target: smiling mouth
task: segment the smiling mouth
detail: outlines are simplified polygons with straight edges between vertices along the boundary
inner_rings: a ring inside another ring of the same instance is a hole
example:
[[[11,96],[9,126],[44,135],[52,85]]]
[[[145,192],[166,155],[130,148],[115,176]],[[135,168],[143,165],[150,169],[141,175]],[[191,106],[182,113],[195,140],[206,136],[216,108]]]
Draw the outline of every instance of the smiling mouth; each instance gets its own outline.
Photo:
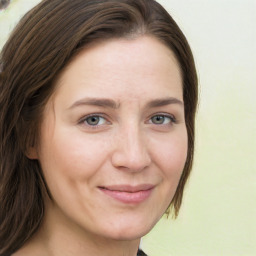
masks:
[[[149,198],[154,188],[154,186],[150,184],[144,184],[142,185],[135,186],[125,185],[116,185],[103,187],[98,187],[104,194],[116,200],[126,204],[136,204],[141,203],[147,199],[148,198]]]

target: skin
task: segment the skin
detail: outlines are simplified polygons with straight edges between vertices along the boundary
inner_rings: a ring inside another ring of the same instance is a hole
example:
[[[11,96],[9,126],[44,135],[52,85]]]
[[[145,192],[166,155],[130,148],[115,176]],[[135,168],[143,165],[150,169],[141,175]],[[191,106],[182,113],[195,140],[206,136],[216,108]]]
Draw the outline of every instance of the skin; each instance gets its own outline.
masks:
[[[181,74],[176,60],[172,52],[158,40],[151,37],[144,36],[133,39],[117,39],[95,44],[85,49],[65,68],[56,84],[56,90],[45,107],[43,121],[41,127],[40,142],[37,147],[30,150],[29,157],[40,161],[45,179],[53,199],[45,198],[46,210],[44,221],[39,231],[15,256],[30,255],[68,256],[72,255],[135,256],[142,236],[149,232],[166,210],[175,192],[185,163],[187,151],[187,134],[185,125]],[[118,185],[134,188],[146,184],[152,187],[146,197],[138,202],[129,194],[132,200],[124,202],[110,196],[104,189]]]

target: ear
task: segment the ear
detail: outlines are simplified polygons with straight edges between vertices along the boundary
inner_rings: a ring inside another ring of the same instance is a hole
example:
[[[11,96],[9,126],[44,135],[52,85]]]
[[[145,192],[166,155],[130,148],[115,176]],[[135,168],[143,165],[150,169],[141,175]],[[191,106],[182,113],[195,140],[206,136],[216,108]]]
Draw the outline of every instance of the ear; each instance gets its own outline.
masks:
[[[34,160],[38,159],[38,154],[37,150],[35,146],[32,146],[28,147],[26,151],[26,155],[29,159]]]

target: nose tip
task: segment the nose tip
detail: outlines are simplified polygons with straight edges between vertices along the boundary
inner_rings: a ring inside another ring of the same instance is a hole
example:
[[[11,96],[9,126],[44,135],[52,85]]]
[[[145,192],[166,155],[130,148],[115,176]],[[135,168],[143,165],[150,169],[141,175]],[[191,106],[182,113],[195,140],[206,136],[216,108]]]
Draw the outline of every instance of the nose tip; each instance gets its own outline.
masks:
[[[113,159],[113,164],[115,167],[125,169],[134,172],[142,171],[143,170],[147,167],[148,167],[150,162],[148,158],[143,156],[138,157],[137,155],[136,158],[126,155],[125,158],[122,154],[118,155],[116,154],[114,158]]]
[[[116,152],[113,156],[112,158],[112,162],[113,164],[116,168],[120,168],[135,172],[137,172],[143,170],[150,165],[150,159],[146,154],[142,152],[140,153],[136,153],[136,155],[135,156],[135,152],[129,153],[125,152],[127,153]]]
[[[149,166],[151,162],[151,158],[146,144],[144,140],[139,136],[132,136],[126,135],[121,141],[120,139],[115,149],[112,156],[112,163],[116,168],[128,170],[134,172],[142,171],[143,170]]]

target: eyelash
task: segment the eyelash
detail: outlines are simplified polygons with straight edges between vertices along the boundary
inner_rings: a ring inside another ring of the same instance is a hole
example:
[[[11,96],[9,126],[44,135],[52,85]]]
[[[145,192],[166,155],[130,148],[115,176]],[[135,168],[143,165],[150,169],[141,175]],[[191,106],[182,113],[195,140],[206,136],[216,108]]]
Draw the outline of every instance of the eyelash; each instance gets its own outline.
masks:
[[[172,125],[177,123],[175,116],[169,114],[163,113],[158,113],[153,115],[148,119],[150,122],[150,124],[156,125],[168,126],[172,126]],[[83,125],[85,125],[91,129],[94,129],[101,128],[99,127],[106,124],[96,124],[94,125],[88,124],[88,119],[93,117],[96,118],[101,118],[105,119],[105,123],[107,124],[111,124],[111,122],[107,121],[106,117],[102,114],[100,114],[94,113],[96,114],[91,114],[86,116],[79,120],[78,124]],[[167,118],[170,119],[170,122],[166,123],[161,123],[157,124],[153,123],[152,120],[155,117],[159,117],[164,118],[164,122],[165,122]]]

